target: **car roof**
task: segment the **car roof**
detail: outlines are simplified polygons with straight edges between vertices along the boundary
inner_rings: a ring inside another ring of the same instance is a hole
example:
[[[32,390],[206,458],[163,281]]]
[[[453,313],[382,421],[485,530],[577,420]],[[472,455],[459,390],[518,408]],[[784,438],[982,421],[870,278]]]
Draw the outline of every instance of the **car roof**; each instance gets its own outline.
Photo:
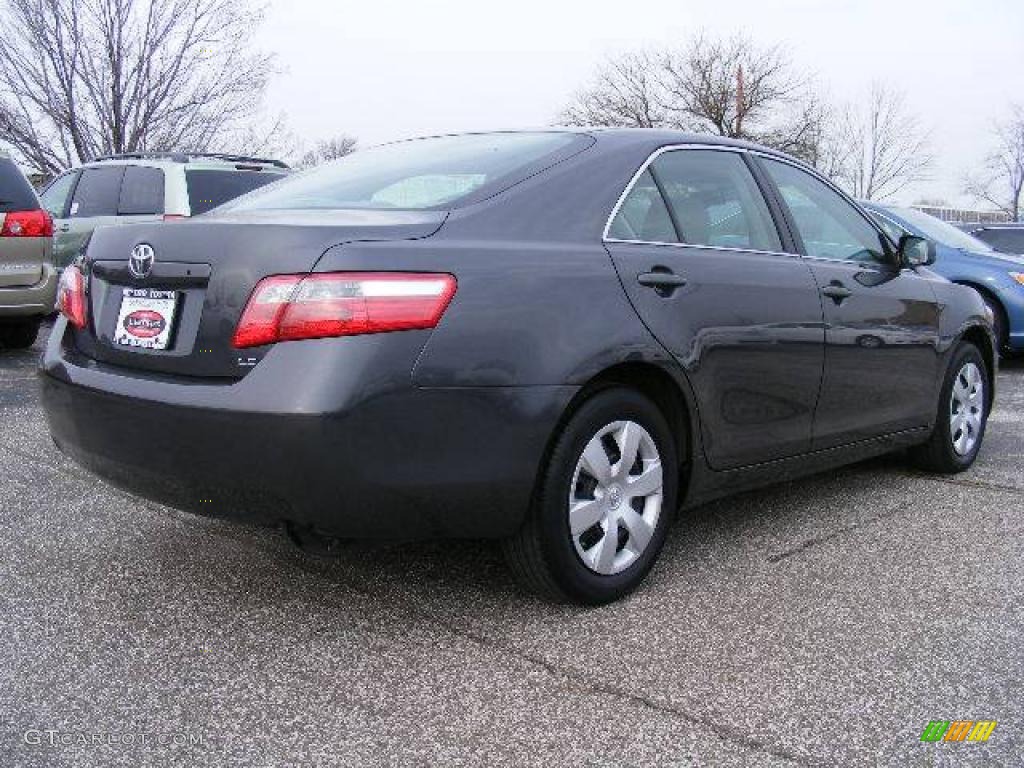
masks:
[[[225,170],[253,170],[283,172],[290,170],[286,163],[279,160],[221,153],[167,152],[141,152],[117,154],[99,157],[75,167],[100,167],[114,163],[121,165],[132,165],[167,168],[180,167],[220,169]]]
[[[461,136],[527,133],[563,133],[576,134],[593,138],[602,145],[610,147],[610,145],[648,147],[652,151],[660,147],[680,144],[736,147],[751,150],[797,162],[802,162],[791,155],[750,141],[703,133],[696,133],[673,129],[632,127],[580,126],[547,126],[543,127],[502,130],[471,131],[411,136],[384,144],[424,139]]]

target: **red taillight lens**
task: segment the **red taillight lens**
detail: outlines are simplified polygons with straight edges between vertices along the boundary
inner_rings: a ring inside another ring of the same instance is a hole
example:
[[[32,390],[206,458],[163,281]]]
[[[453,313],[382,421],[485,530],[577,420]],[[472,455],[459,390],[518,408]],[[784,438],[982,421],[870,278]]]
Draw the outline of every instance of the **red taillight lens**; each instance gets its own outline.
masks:
[[[176,221],[183,220],[187,218],[185,215],[177,214],[166,214],[161,218],[165,222],[172,221]]]
[[[84,328],[87,321],[85,286],[85,279],[78,266],[69,266],[63,271],[58,288],[57,308],[68,320],[72,325],[78,328]]]
[[[31,210],[6,213],[4,218],[2,228],[0,228],[0,237],[51,237],[53,233],[53,223],[49,213],[44,210]]]
[[[456,281],[452,275],[440,273],[356,273],[274,276],[266,278],[257,285],[241,317],[233,341],[235,348],[256,346],[282,341],[431,328],[436,326],[455,293]]]

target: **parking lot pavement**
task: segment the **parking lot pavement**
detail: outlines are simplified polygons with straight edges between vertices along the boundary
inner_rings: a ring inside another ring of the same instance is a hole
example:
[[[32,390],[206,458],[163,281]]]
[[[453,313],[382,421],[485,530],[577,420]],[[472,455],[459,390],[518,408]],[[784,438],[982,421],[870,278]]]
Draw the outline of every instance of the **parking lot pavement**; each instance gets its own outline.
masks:
[[[319,560],[292,550],[276,531],[192,517],[140,500],[104,485],[62,458],[49,441],[38,402],[33,353],[0,353],[0,766],[283,765],[768,765],[1019,766],[1024,752],[1024,429],[1024,364],[1008,365],[1001,375],[999,401],[978,466],[959,478],[923,477],[893,456],[699,508],[676,527],[649,582],[629,600],[593,611],[548,605],[514,588],[493,546],[479,543],[346,544],[338,561]],[[999,724],[987,743],[921,744],[925,724],[935,719],[996,719]]]

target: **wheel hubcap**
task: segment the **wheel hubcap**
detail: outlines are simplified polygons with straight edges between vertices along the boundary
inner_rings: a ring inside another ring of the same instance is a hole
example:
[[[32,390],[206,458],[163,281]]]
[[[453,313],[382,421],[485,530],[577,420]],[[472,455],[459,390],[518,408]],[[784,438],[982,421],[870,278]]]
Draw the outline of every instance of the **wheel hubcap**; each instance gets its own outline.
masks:
[[[974,362],[968,362],[960,369],[955,380],[951,396],[950,411],[950,433],[954,451],[961,456],[968,455],[975,447],[980,436],[984,415],[984,381],[980,370]]]
[[[616,574],[628,568],[647,549],[660,516],[663,494],[663,484],[661,460],[654,440],[640,424],[632,421],[617,421],[605,426],[590,439],[577,462],[569,495],[568,511],[570,534],[578,556],[590,570],[603,575]]]

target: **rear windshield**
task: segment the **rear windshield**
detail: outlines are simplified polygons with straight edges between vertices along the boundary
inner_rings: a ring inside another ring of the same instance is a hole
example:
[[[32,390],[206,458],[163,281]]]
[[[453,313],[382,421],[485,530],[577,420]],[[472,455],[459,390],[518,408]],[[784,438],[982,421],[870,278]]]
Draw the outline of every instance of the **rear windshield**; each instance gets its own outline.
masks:
[[[999,251],[1014,254],[1024,254],[1024,228],[1018,229],[1005,228],[1007,229],[987,229],[974,233],[975,237],[981,239]]]
[[[188,191],[190,210],[193,216],[204,213],[235,198],[283,178],[285,174],[256,171],[217,170],[194,169],[185,172]]]
[[[517,133],[470,134],[403,141],[360,151],[296,176],[272,188],[245,198],[230,206],[231,210],[313,209],[424,209],[449,206],[488,186],[498,192],[503,182],[512,183],[516,174],[535,164],[554,162],[556,153],[586,139],[577,134],[562,132],[523,132]]]
[[[6,158],[0,158],[0,213],[39,209],[39,203],[31,186],[14,162]]]

